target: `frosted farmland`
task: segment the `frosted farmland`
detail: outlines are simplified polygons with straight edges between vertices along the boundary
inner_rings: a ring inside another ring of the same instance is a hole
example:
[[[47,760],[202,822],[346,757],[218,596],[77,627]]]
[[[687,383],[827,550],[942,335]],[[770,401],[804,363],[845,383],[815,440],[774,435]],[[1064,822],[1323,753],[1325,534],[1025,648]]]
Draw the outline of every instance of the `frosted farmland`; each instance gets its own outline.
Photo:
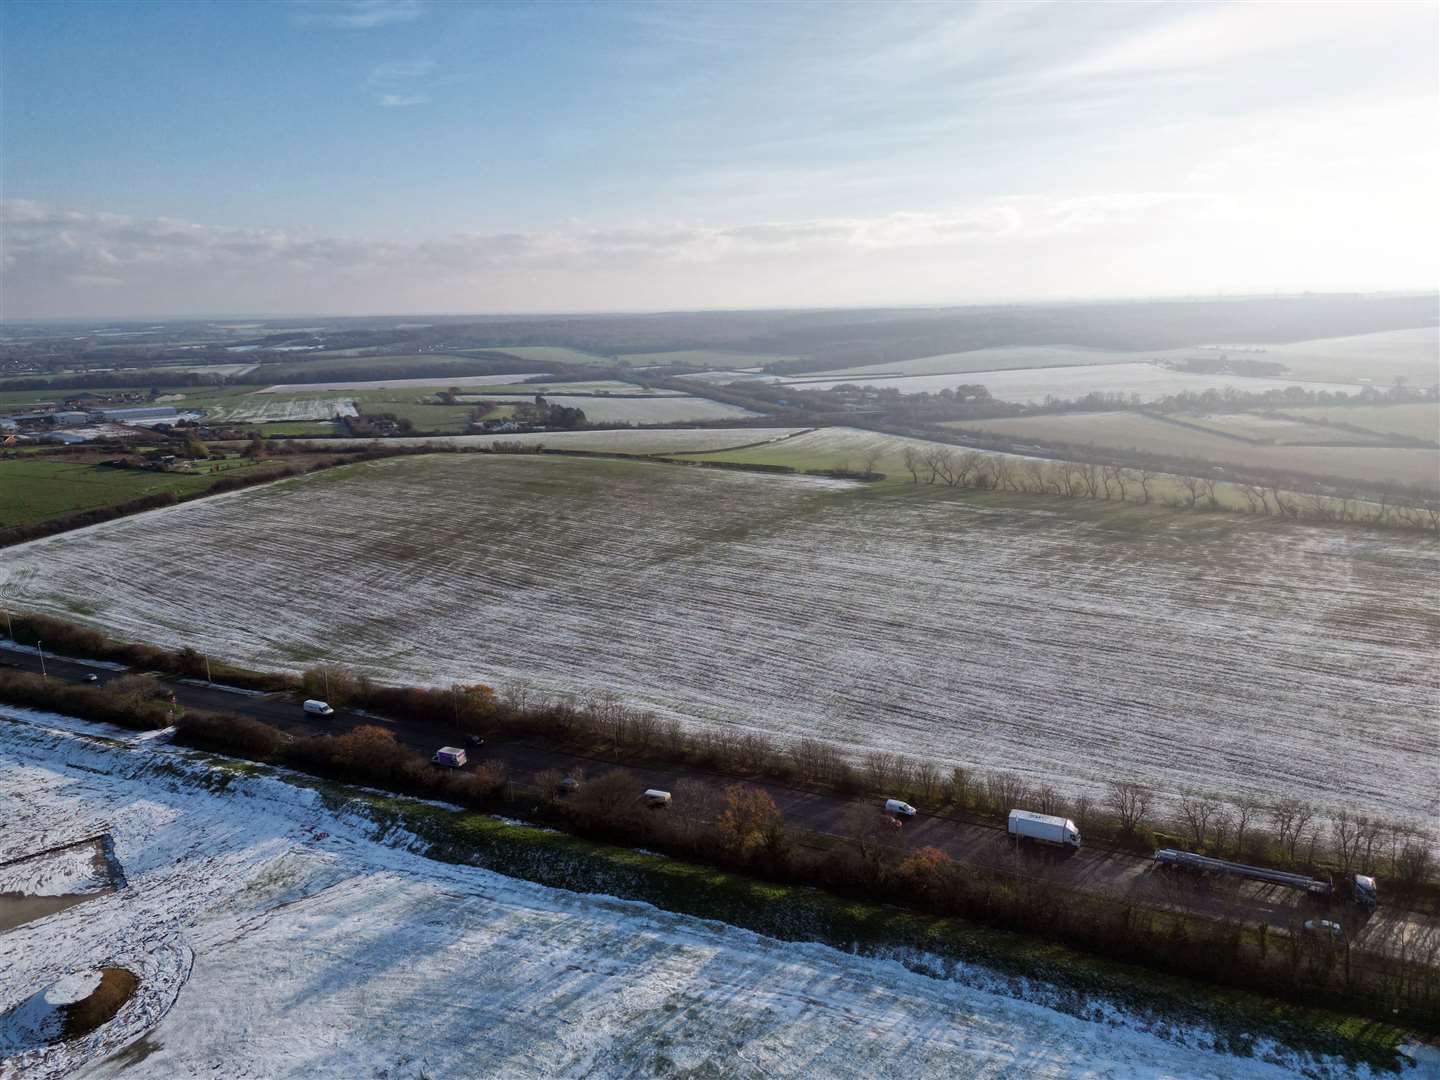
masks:
[[[222,403],[206,408],[205,417],[211,422],[250,423],[325,420],[358,415],[357,407],[352,399],[327,397],[315,398],[284,398],[251,394],[240,398],[223,399]]]
[[[271,385],[253,392],[259,394],[303,394],[318,391],[337,391],[428,387],[442,389],[453,387],[510,385],[524,382],[545,373],[476,375],[469,376],[459,375],[441,376],[426,378],[401,378],[374,380],[360,380]]]
[[[759,728],[787,736],[819,734],[853,749],[894,748],[942,762],[1008,768],[1073,789],[1095,788],[1114,775],[1145,777],[1171,792],[1203,782],[1229,792],[1286,793],[1395,816],[1435,812],[1440,733],[1436,718],[1440,550],[1433,541],[1264,521],[1182,515],[1138,532],[1110,514],[1084,518],[1031,507],[998,508],[959,493],[901,485],[880,490],[815,478],[766,476],[627,462],[493,456],[445,456],[374,463],[192,503],[7,550],[0,582],[7,603],[86,619],[125,636],[197,648],[261,666],[298,668],[323,657],[397,681],[528,680],[552,690],[614,689],[631,701],[698,723]]]
[[[823,373],[823,377],[918,375],[950,374],[1015,369],[1145,362],[1160,359],[1176,361],[1203,354],[1192,349],[1135,351],[1117,351],[1075,346],[1058,345],[1054,346],[1023,346],[984,348],[883,363],[863,365]]]
[[[1206,375],[1183,373],[1151,363],[1106,363],[1087,366],[1072,366],[908,376],[835,378],[786,382],[798,389],[827,390],[847,383],[875,389],[897,388],[902,394],[933,393],[964,384],[985,386],[995,399],[1020,403],[1041,403],[1048,397],[1072,401],[1096,392],[1121,395],[1147,402],[1186,391],[1199,393],[1231,387],[1250,394],[1297,385],[1297,380],[1257,378],[1228,375]],[[1355,392],[1360,388],[1356,384],[1305,382],[1307,389]]]
[[[1277,1065],[1212,1053],[1208,1033],[1173,1028],[1152,1036],[1116,1009],[1097,1024],[978,987],[1004,985],[977,968],[939,979],[817,945],[786,943],[641,904],[534,885],[479,869],[432,862],[403,849],[407,839],[352,813],[330,811],[314,791],[267,777],[224,776],[155,740],[101,742],[49,727],[34,715],[28,724],[0,719],[0,801],[8,815],[0,856],[64,842],[78,831],[109,831],[127,879],[125,888],[0,935],[0,1016],[57,981],[113,963],[142,974],[137,992],[112,1021],[78,1041],[42,1051],[0,1044],[0,1079],[51,1080],[73,1075],[138,1079],[206,1076],[284,1078],[467,1076],[614,1078],[677,1076],[872,1078],[887,1075],[898,1059],[913,1080],[965,1077],[1279,1078],[1293,1074]],[[1337,1076],[1343,1064],[1310,1060],[1308,1075]]]
[[[486,448],[497,442],[552,448],[634,455],[702,453],[781,441],[810,429],[768,428],[639,429],[586,430],[530,433],[386,438],[382,441],[373,439],[325,440],[325,445],[444,446]]]
[[[652,424],[741,419],[761,415],[749,409],[698,397],[680,396],[659,396],[652,398],[556,395],[546,394],[546,401],[552,405],[581,408],[590,423],[623,423]]]

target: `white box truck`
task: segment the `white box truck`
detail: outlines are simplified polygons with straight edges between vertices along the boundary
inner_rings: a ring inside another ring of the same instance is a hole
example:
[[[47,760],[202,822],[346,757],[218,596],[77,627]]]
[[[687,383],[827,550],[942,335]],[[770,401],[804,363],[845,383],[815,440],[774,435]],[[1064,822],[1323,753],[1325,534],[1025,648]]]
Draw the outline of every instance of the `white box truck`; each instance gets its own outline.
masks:
[[[1032,840],[1078,850],[1081,845],[1080,833],[1072,820],[1063,817],[1042,814],[1013,808],[1008,815],[1008,834],[1017,841]]]
[[[441,747],[432,758],[432,763],[453,768],[460,768],[465,766],[467,762],[467,754],[463,748],[447,747]]]

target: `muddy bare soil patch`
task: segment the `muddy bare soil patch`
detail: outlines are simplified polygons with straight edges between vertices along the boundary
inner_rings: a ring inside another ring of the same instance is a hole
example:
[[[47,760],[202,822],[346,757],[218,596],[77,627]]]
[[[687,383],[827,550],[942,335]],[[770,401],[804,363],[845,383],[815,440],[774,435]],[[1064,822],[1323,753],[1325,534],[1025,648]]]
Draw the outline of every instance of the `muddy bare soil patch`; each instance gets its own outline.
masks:
[[[56,846],[0,862],[0,933],[113,892],[124,883],[123,873],[114,857],[108,836],[97,836]]]

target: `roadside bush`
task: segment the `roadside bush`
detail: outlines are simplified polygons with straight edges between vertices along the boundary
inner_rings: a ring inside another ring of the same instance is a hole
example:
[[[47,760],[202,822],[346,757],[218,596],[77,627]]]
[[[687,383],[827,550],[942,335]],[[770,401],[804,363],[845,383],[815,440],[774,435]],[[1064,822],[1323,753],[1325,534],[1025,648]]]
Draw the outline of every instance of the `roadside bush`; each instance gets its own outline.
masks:
[[[189,711],[177,721],[174,741],[182,745],[263,760],[269,760],[275,757],[282,743],[280,732],[270,725],[239,715]]]
[[[115,642],[102,633],[89,627],[41,614],[12,612],[9,617],[16,642],[33,646],[43,640],[45,650],[77,657],[108,660],[146,671],[155,671],[191,677],[204,675],[205,657],[191,648],[174,651],[147,644]],[[211,671],[216,681],[240,687],[270,691],[296,689],[297,681],[286,674],[255,671],[212,660]]]
[[[138,730],[155,730],[169,726],[172,718],[169,706],[154,701],[115,697],[106,691],[68,684],[26,672],[0,671],[0,701],[13,705],[58,713]]]
[[[624,769],[614,769],[586,782],[573,797],[570,805],[579,818],[593,825],[616,828],[632,823],[639,817],[641,806],[638,797],[643,789],[634,774]]]

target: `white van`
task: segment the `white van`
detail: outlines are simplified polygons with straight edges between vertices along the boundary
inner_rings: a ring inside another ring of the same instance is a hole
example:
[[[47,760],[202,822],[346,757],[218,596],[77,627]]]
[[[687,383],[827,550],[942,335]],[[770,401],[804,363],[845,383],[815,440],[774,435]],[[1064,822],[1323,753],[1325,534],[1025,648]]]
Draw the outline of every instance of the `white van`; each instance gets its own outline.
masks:
[[[460,768],[465,766],[467,762],[467,754],[463,748],[443,747],[435,753],[431,760],[435,764],[453,768]]]
[[[324,701],[313,699],[304,701],[303,708],[305,712],[313,715],[324,716],[328,716],[333,715],[335,710]]]
[[[656,789],[647,789],[642,796],[643,801],[648,805],[654,807],[660,807],[668,805],[671,801],[672,797],[670,792]]]
[[[886,813],[908,818],[914,817],[917,812],[915,808],[906,802],[896,799],[887,799],[884,804],[884,812]]]

